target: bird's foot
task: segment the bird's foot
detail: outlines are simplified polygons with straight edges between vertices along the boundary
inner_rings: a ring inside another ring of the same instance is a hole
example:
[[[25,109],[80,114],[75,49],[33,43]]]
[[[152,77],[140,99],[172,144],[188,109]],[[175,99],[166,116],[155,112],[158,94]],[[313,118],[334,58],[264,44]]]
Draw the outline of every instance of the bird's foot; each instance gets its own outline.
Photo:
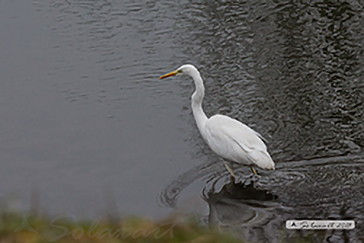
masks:
[[[259,174],[258,176],[258,174],[254,168],[255,167],[251,167],[251,169],[253,173],[252,180],[251,178],[252,183],[258,182],[261,177]]]
[[[236,181],[236,176],[235,175],[231,175],[230,180],[234,185]]]

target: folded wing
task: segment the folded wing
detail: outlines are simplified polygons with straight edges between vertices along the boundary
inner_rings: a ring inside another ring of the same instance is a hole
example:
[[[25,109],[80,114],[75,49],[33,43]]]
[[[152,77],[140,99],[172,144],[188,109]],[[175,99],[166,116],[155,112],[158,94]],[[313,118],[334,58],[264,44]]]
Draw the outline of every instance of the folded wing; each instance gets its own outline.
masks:
[[[259,134],[244,124],[236,120],[226,116],[220,115],[215,115],[208,120],[204,128],[205,130],[205,139],[213,151],[220,156],[228,160],[247,165],[254,165],[266,169],[274,169],[274,163],[270,156],[264,143],[261,139]]]

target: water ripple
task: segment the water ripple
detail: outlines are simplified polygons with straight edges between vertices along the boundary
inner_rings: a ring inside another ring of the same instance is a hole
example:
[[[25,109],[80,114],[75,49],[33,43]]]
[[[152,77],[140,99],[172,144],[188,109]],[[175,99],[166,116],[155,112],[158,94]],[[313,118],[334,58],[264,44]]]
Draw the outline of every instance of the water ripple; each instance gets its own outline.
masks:
[[[74,60],[60,61],[74,64],[65,71],[62,62],[53,73],[59,77],[68,74],[63,80],[75,80],[54,84],[64,90],[68,90],[73,93],[67,93],[67,100],[78,101],[72,97],[75,90],[84,89],[78,92],[84,92],[89,94],[88,102],[96,101],[108,104],[116,108],[121,105],[114,100],[126,100],[132,97],[136,90],[145,90],[149,93],[155,93],[160,92],[160,87],[155,82],[158,74],[165,69],[166,64],[156,62],[163,51],[165,46],[171,46],[168,36],[172,30],[169,24],[173,18],[172,12],[165,10],[170,7],[171,3],[164,4],[151,1],[141,3],[132,1],[116,2],[104,0],[106,1],[62,1],[40,2],[35,3],[38,10],[45,16],[54,35],[63,39],[61,45],[70,48],[80,56]],[[81,69],[90,79],[80,82],[81,77],[77,77],[79,71],[76,69]],[[105,94],[101,97],[96,94],[101,92]],[[120,92],[120,90],[129,90],[130,92]],[[70,79],[68,75],[76,75]],[[150,85],[153,80],[154,84]]]
[[[176,23],[176,29],[187,29],[175,36],[186,55],[195,56],[195,61],[201,69],[207,87],[206,108],[208,113],[221,113],[238,118],[269,138],[269,147],[275,160],[296,160],[348,155],[363,152],[363,109],[358,108],[364,105],[363,72],[363,32],[361,15],[363,6],[355,1],[351,3],[315,2],[310,4],[293,2],[279,3],[257,3],[212,1],[208,3],[194,3],[192,11],[182,11],[179,16],[183,21]]]
[[[235,173],[239,179],[238,183],[227,183],[229,175],[220,163],[212,162],[197,167],[183,174],[166,188],[160,195],[160,200],[164,205],[176,207],[179,194],[189,185],[196,180],[204,180],[205,184],[202,194],[211,209],[208,216],[210,223],[218,225],[222,229],[233,229],[233,233],[241,232],[239,235],[253,241],[261,240],[256,234],[251,235],[246,231],[254,226],[254,232],[262,231],[266,235],[270,235],[265,241],[278,240],[280,235],[276,232],[287,230],[283,226],[288,219],[331,219],[354,219],[357,223],[364,220],[364,215],[362,198],[364,198],[364,156],[346,156],[314,160],[280,163],[276,171],[259,171],[260,178],[253,177],[250,171],[246,168],[235,169]],[[364,226],[358,224],[355,230],[356,237],[360,236]]]

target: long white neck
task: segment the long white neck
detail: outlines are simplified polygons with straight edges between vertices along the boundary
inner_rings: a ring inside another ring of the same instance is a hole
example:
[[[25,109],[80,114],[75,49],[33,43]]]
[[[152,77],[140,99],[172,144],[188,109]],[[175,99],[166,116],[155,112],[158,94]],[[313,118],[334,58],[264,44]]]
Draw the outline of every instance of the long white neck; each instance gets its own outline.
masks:
[[[197,71],[190,75],[193,79],[195,84],[196,89],[191,98],[191,102],[193,114],[195,118],[197,125],[198,128],[201,134],[205,134],[202,131],[208,119],[204,112],[202,108],[202,102],[204,95],[204,88],[203,81],[198,71]]]

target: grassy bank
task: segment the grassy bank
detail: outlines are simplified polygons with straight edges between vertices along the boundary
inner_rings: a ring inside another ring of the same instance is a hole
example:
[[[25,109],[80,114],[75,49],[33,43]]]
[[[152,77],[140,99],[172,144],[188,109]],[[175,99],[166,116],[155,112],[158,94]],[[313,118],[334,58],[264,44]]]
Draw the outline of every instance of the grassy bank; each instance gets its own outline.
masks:
[[[18,213],[2,213],[0,223],[0,242],[3,243],[18,242],[16,243],[65,242],[69,243],[76,242],[105,242],[109,243],[124,242],[204,242],[244,242],[229,235],[221,233],[217,230],[202,226],[195,220],[182,220],[177,217],[171,217],[167,219],[159,220],[154,220],[138,217],[130,217],[120,220],[110,220],[104,219],[79,221],[75,221],[67,217],[58,216],[54,218],[25,215]]]

